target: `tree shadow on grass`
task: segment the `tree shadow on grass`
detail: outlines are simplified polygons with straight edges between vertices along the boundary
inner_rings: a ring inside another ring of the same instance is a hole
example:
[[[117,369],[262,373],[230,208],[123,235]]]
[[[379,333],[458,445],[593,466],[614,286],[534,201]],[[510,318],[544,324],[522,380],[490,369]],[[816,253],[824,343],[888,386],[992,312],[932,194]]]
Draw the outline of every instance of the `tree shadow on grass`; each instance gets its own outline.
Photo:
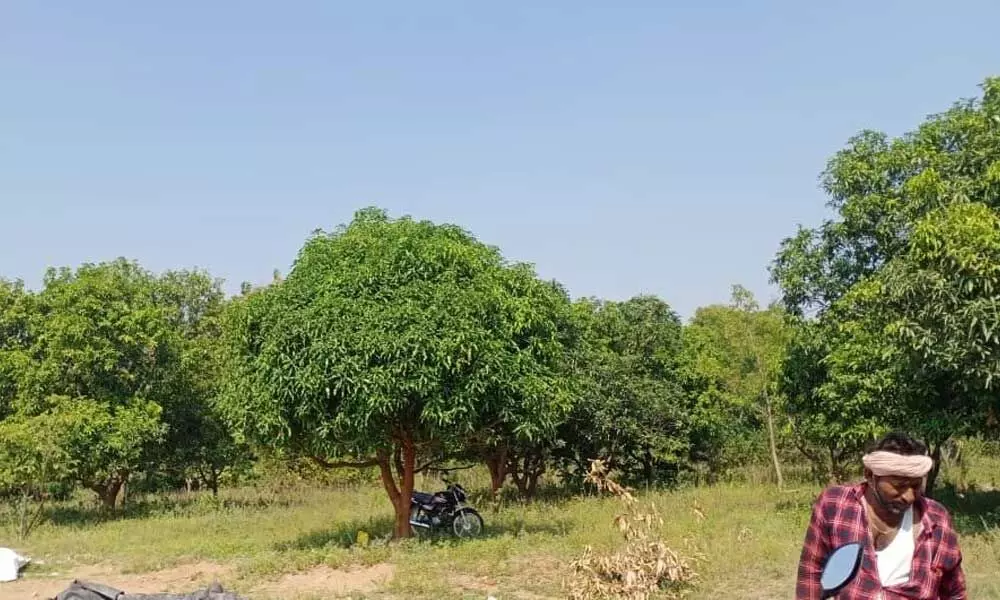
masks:
[[[356,520],[338,523],[330,528],[315,530],[301,535],[293,540],[279,543],[274,546],[277,551],[302,550],[309,550],[325,548],[351,548],[357,544],[358,533],[362,531],[368,534],[370,540],[388,539],[394,530],[394,518],[385,516],[363,520]]]
[[[544,522],[520,518],[515,510],[514,514],[499,515],[491,523],[487,523],[485,530],[486,535],[494,537],[505,536],[519,537],[523,535],[540,534],[556,536],[567,536],[576,526],[574,519],[553,515],[545,518]]]
[[[299,536],[292,540],[276,544],[275,549],[279,551],[302,550],[310,550],[326,548],[351,548],[357,545],[359,532],[364,531],[372,542],[390,540],[394,527],[394,521],[392,517],[385,516],[366,520],[357,520],[338,523],[331,527],[312,531]],[[565,535],[575,526],[571,520],[554,518],[545,523],[522,522],[515,518],[507,517],[492,521],[487,514],[483,514],[485,526],[481,535],[474,539],[487,539],[507,536],[518,537],[531,534]],[[451,545],[464,543],[472,539],[456,538],[448,528],[421,533],[414,537],[414,541],[436,545]]]
[[[954,525],[960,535],[974,535],[996,530],[1000,527],[1000,490],[994,489],[980,489],[972,488],[962,491],[949,484],[934,491],[932,497],[945,505],[951,513]]]
[[[289,499],[257,498],[253,499],[237,498],[216,498],[206,494],[202,495],[195,494],[187,496],[152,496],[133,500],[112,512],[99,506],[95,503],[81,502],[75,504],[63,503],[47,506],[44,510],[45,517],[51,523],[58,526],[91,526],[114,521],[146,519],[161,516],[194,516],[223,511],[249,511],[291,507],[295,502]]]
[[[495,496],[488,490],[475,490],[470,495],[469,500],[484,516],[488,513],[495,513],[507,510],[517,510],[525,507],[532,508],[561,508],[573,501],[587,495],[587,490],[573,488],[566,486],[546,485],[538,488],[534,496],[529,500],[524,499],[515,487],[507,486],[501,489],[499,494]]]

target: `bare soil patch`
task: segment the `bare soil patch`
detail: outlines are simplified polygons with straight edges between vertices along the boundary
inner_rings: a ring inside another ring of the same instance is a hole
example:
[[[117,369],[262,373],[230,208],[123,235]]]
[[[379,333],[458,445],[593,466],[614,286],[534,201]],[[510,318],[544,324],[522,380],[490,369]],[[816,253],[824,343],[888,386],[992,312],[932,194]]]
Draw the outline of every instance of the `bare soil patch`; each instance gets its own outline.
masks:
[[[259,597],[264,598],[293,598],[297,596],[311,596],[334,597],[350,594],[373,592],[390,580],[394,573],[394,566],[382,563],[373,566],[344,569],[335,569],[325,565],[317,566],[300,572],[285,574],[276,581],[259,585],[249,592],[249,596],[255,600]]]
[[[20,600],[52,598],[71,584],[73,580],[88,580],[112,586],[131,593],[153,593],[162,592],[173,593],[190,592],[209,585],[217,579],[225,585],[233,577],[234,569],[225,565],[208,562],[195,562],[146,573],[123,573],[110,564],[87,565],[73,568],[71,572],[39,573],[27,572],[25,577],[13,582],[0,584],[0,600]],[[32,566],[29,570],[38,570],[41,566]]]
[[[274,581],[261,584],[248,591],[241,590],[232,584],[237,570],[228,565],[209,562],[198,562],[178,565],[170,568],[144,573],[123,573],[111,564],[86,565],[72,568],[71,572],[31,573],[14,582],[0,584],[0,600],[50,599],[65,589],[76,579],[96,582],[112,586],[131,593],[188,593],[205,587],[217,580],[227,589],[239,592],[254,600],[258,598],[294,598],[300,596],[336,597],[348,594],[373,592],[390,580],[394,573],[392,565],[380,564],[369,567],[337,569],[322,565],[299,572],[286,574]]]

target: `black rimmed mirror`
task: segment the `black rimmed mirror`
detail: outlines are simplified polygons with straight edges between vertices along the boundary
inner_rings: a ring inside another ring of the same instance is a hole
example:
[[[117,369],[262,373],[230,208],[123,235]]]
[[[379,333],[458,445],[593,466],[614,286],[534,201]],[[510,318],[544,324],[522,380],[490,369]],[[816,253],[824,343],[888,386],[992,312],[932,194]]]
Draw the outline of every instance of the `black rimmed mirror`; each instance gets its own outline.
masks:
[[[860,567],[863,555],[863,545],[859,542],[853,542],[838,547],[828,556],[821,575],[821,583],[824,599],[833,597],[843,589],[854,579]]]

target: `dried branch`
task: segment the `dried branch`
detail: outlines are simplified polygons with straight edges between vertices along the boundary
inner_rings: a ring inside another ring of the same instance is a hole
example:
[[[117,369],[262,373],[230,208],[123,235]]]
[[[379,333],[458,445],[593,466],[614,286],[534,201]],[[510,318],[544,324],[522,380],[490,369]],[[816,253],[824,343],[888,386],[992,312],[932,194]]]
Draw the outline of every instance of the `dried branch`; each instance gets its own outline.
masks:
[[[618,497],[626,509],[613,520],[626,541],[618,552],[604,555],[595,555],[590,547],[586,548],[582,557],[570,563],[575,575],[569,586],[569,600],[647,600],[657,593],[666,598],[681,598],[699,578],[691,564],[702,557],[691,558],[682,556],[670,548],[656,534],[656,529],[662,525],[662,520],[653,504],[645,511],[641,510],[631,491],[610,478],[603,461],[592,461],[586,481],[597,486],[599,491],[607,491]]]

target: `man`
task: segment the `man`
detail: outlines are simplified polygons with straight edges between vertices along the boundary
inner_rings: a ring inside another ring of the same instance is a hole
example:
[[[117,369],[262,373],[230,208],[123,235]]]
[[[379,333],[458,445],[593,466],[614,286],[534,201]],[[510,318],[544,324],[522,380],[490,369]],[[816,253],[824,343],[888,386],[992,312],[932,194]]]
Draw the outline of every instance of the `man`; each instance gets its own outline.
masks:
[[[864,545],[864,556],[857,576],[836,598],[844,600],[967,600],[967,593],[958,538],[946,508],[939,503],[924,496],[926,477],[933,466],[925,445],[904,434],[892,433],[881,439],[870,453],[864,456],[864,481],[853,485],[832,486],[823,491],[815,503],[800,559],[795,600],[819,600],[821,596],[820,576],[827,556],[838,546],[860,540]]]

